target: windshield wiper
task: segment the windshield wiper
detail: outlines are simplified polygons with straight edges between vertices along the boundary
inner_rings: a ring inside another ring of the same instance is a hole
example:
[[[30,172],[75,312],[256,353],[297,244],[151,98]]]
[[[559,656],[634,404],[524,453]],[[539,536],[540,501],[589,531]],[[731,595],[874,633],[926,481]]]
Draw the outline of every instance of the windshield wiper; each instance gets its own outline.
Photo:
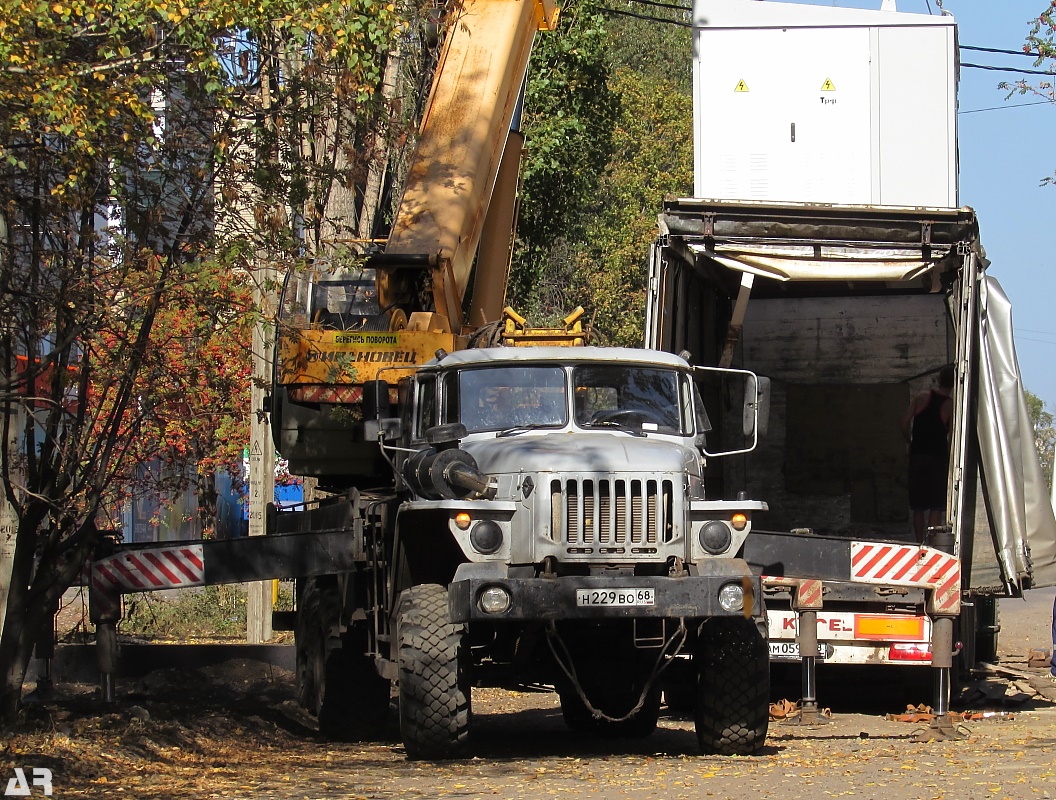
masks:
[[[507,428],[497,433],[497,438],[518,435],[529,431],[546,428],[554,428],[554,424],[532,424],[520,425]]]
[[[591,428],[598,427],[613,428],[633,436],[642,437],[646,437],[646,435],[641,429],[637,430],[630,426],[610,420],[604,420],[586,423],[581,426],[585,428]]]

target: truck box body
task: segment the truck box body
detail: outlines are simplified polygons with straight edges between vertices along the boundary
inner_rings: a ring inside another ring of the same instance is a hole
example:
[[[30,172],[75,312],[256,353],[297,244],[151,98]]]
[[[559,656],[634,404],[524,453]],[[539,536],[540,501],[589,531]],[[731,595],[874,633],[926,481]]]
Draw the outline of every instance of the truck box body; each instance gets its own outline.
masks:
[[[1033,442],[1012,340],[1010,309],[996,282],[985,274],[974,213],[969,209],[914,209],[798,204],[772,204],[684,199],[666,203],[651,261],[646,345],[672,351],[689,350],[696,363],[738,366],[771,378],[769,426],[753,453],[708,463],[707,487],[729,498],[742,490],[769,503],[755,529],[811,536],[912,543],[907,490],[907,447],[898,424],[913,395],[933,385],[936,372],[949,362],[957,366],[947,518],[953,532],[955,553],[962,558],[964,599],[1005,594],[1056,583],[1056,528]],[[921,599],[877,587],[841,606],[836,588],[825,599],[831,611],[873,611],[885,606],[922,617]],[[713,420],[718,437],[725,436],[740,420]]]
[[[696,0],[694,14],[695,196],[714,199],[957,207],[956,121],[957,39],[953,17],[741,0]]]

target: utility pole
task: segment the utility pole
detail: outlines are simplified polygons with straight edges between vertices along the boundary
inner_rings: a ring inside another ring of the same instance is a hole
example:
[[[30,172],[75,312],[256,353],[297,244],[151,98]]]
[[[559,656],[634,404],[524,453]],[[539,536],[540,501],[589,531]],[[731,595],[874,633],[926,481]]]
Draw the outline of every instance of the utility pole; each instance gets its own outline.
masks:
[[[267,328],[272,309],[270,300],[273,269],[269,266],[257,269],[255,300],[262,312],[253,332],[252,351],[252,385],[251,389],[249,469],[249,536],[266,535],[267,505],[274,499],[274,448],[272,444],[268,415],[263,410],[268,388],[271,384],[270,365],[271,343]],[[247,585],[247,642],[257,644],[270,640],[272,636],[271,616],[273,608],[272,581],[258,581]]]

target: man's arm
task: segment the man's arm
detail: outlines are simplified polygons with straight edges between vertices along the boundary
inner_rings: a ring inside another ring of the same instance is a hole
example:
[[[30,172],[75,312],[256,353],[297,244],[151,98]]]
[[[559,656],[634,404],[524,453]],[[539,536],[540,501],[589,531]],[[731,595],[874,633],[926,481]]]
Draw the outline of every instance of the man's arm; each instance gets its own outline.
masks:
[[[928,393],[927,392],[916,395],[910,402],[900,421],[900,428],[907,443],[911,441],[911,430],[912,422],[915,417],[925,406],[927,401]]]

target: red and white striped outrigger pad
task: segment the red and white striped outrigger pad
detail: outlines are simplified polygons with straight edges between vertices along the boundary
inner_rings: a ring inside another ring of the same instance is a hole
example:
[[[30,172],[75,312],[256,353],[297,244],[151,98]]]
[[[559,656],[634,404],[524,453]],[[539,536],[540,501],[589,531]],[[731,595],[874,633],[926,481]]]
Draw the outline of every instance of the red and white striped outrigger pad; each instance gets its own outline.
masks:
[[[92,564],[92,587],[105,593],[147,591],[205,585],[203,548],[201,544],[183,544],[178,546],[128,550],[100,559]]]
[[[873,584],[928,588],[933,590],[931,612],[945,615],[958,614],[960,609],[961,585],[960,559],[955,556],[929,547],[878,542],[851,542],[851,580]]]

